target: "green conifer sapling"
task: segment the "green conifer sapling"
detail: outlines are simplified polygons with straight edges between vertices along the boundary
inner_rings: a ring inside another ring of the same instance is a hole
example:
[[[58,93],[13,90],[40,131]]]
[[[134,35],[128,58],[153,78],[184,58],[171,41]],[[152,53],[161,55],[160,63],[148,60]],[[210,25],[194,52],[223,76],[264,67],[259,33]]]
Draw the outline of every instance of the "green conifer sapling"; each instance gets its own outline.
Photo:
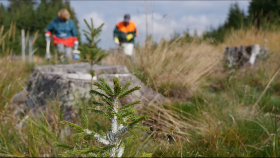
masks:
[[[90,73],[93,77],[94,75],[94,71],[93,73],[92,67],[95,63],[100,61],[105,57],[108,55],[102,49],[98,47],[98,44],[101,40],[97,38],[99,37],[102,30],[102,28],[104,25],[104,23],[102,23],[99,27],[95,28],[94,25],[92,17],[91,20],[91,26],[84,18],[84,21],[88,29],[89,30],[82,30],[88,42],[88,44],[84,45],[80,48],[81,52],[81,59],[88,62],[89,61],[91,65],[91,71]]]
[[[126,144],[133,141],[135,134],[133,131],[134,129],[149,130],[148,127],[141,126],[137,126],[141,121],[147,119],[148,116],[137,116],[135,113],[136,111],[134,106],[140,103],[140,101],[136,101],[125,105],[120,108],[119,100],[129,95],[133,92],[140,89],[140,86],[136,86],[131,89],[127,89],[131,84],[131,82],[126,83],[124,86],[121,86],[117,77],[115,77],[113,81],[114,85],[113,89],[111,89],[107,82],[103,79],[99,82],[94,82],[94,84],[99,90],[92,90],[89,92],[100,97],[101,102],[92,101],[92,105],[87,109],[103,116],[110,120],[111,126],[110,130],[105,133],[103,132],[99,133],[95,131],[88,129],[88,120],[86,115],[83,116],[83,122],[84,127],[65,121],[62,122],[63,124],[71,126],[73,129],[79,133],[72,135],[72,137],[78,137],[83,139],[87,136],[93,136],[99,143],[103,144],[102,147],[93,145],[78,148],[65,145],[59,145],[70,149],[64,153],[65,156],[71,155],[88,156],[103,156],[118,157],[122,157]],[[130,133],[130,136],[124,137],[124,133]]]

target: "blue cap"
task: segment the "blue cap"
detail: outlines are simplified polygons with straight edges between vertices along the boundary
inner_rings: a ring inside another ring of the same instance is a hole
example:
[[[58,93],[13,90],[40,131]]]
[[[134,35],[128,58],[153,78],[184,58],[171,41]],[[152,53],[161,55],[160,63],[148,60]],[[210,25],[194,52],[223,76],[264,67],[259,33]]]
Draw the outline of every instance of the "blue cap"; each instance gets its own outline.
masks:
[[[125,22],[129,22],[130,20],[130,15],[129,14],[125,14],[124,16],[124,20]]]

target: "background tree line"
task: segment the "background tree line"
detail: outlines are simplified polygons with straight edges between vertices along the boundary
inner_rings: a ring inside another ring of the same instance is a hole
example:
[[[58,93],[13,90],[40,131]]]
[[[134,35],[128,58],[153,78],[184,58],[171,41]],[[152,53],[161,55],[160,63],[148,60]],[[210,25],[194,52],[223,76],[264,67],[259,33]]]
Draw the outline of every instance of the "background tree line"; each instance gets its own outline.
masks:
[[[31,35],[38,31],[39,31],[39,35],[35,45],[38,49],[36,53],[38,55],[44,55],[45,53],[46,45],[44,33],[46,28],[51,21],[56,17],[59,10],[63,8],[68,9],[71,15],[71,18],[76,25],[78,31],[79,30],[78,26],[78,22],[75,11],[71,8],[69,0],[40,0],[42,1],[34,0],[9,0],[9,6],[6,7],[2,4],[0,4],[0,26],[4,26],[4,32],[7,31],[12,23],[15,22],[16,26],[16,37],[15,41],[10,46],[15,54],[19,54],[21,51],[20,43],[21,29],[23,29],[27,32],[28,30]],[[51,45],[51,51],[54,51],[53,45]]]
[[[228,14],[225,23],[220,26],[216,29],[212,28],[206,32],[203,36],[204,39],[210,38],[214,39],[214,43],[223,42],[225,37],[229,34],[234,30],[243,29],[247,29],[252,27],[256,27],[258,29],[278,29],[278,28],[280,24],[280,0],[252,0],[249,5],[248,12],[247,16],[244,11],[240,9],[239,5],[236,3],[234,3],[230,6]]]
[[[20,30],[23,29],[30,32],[30,34],[34,34],[37,31],[39,31],[39,36],[35,44],[38,49],[36,53],[38,55],[45,55],[45,46],[44,31],[48,24],[57,16],[57,12],[62,8],[67,8],[71,14],[71,18],[75,23],[78,30],[78,22],[75,11],[71,8],[69,0],[9,0],[9,6],[6,7],[2,4],[0,4],[0,26],[4,26],[4,32],[8,30],[13,21],[16,25],[16,39],[12,42],[7,42],[12,49],[15,54],[20,54]],[[233,3],[230,7],[225,23],[221,25],[217,28],[211,28],[203,34],[203,39],[212,39],[213,43],[223,42],[224,38],[234,30],[241,29],[251,28],[252,26],[256,27],[260,29],[277,29],[280,23],[280,0],[267,0],[263,1],[259,0],[252,0],[249,5],[248,14],[247,14],[239,7],[237,3]],[[196,35],[192,36],[191,37],[188,31],[187,31],[183,33],[185,40],[183,41],[189,42],[196,38]],[[171,41],[180,36],[180,33],[175,33],[173,38],[171,38]],[[51,52],[54,52],[54,47],[55,46],[51,45]],[[80,35],[78,37],[80,40]]]

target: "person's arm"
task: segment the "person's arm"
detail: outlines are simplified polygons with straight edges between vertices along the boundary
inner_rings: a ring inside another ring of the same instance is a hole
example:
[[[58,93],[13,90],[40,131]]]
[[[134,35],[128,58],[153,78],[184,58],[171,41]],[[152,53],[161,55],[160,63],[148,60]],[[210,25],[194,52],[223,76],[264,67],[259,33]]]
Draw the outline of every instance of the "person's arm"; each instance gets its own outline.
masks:
[[[71,33],[74,38],[74,50],[77,50],[79,45],[79,42],[77,36],[77,32],[76,27],[73,21],[71,20],[70,19],[71,27]]]
[[[119,44],[119,33],[120,33],[117,26],[116,26],[113,33],[114,38],[114,42],[117,44]]]
[[[113,33],[114,37],[119,37],[119,34],[120,32],[117,26],[116,26],[114,30],[114,35]]]
[[[73,21],[71,19],[71,27],[72,29],[71,30],[72,36],[77,38],[77,32],[76,27]]]
[[[136,28],[136,26],[134,23],[135,27],[134,25],[135,28],[134,31],[129,33],[126,37],[127,41],[129,41],[134,40],[134,39],[138,34],[138,32]]]
[[[138,34],[138,31],[136,27],[135,30],[135,38]]]
[[[46,41],[50,41],[51,37],[50,39],[52,33],[51,33],[54,29],[54,27],[53,20],[47,27],[45,31],[45,37]]]
[[[135,30],[127,35],[127,41],[129,41],[133,39],[137,36],[138,33],[136,27]]]

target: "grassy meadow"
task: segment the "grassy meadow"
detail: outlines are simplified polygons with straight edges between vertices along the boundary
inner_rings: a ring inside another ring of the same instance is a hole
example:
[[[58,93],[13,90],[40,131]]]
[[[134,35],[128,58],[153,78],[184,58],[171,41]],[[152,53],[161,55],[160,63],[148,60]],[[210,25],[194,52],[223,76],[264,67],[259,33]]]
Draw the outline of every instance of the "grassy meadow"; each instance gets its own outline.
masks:
[[[155,105],[139,110],[139,113],[150,115],[150,119],[142,123],[152,128],[149,132],[138,132],[138,137],[133,144],[126,147],[124,157],[140,157],[142,152],[153,153],[153,157],[249,157],[280,157],[280,79],[280,31],[265,31],[252,29],[246,30],[237,30],[227,37],[224,43],[212,46],[208,41],[198,39],[191,42],[184,42],[179,38],[170,43],[163,41],[154,46],[148,42],[146,47],[136,47],[136,54],[132,62],[117,52],[112,52],[101,62],[105,64],[124,65],[147,85],[170,99],[170,102],[159,105]],[[21,129],[16,126],[22,120],[12,114],[13,107],[10,103],[11,98],[24,87],[34,65],[25,64],[13,59],[8,55],[0,57],[0,156],[22,157],[27,156],[59,156],[64,150],[56,145],[61,142],[74,145],[74,140],[62,134],[62,113],[56,101],[50,101],[48,108],[40,117],[28,117]],[[223,67],[223,51],[226,46],[234,46],[259,44],[263,47],[265,38],[267,42],[267,46],[272,53],[265,59],[258,62],[257,66],[242,68],[230,74],[228,70]],[[109,122],[103,122],[103,117],[90,113],[89,118],[92,129],[106,129]],[[84,113],[87,104],[81,100],[77,100],[75,108]],[[79,123],[81,119],[79,115],[74,122]]]

